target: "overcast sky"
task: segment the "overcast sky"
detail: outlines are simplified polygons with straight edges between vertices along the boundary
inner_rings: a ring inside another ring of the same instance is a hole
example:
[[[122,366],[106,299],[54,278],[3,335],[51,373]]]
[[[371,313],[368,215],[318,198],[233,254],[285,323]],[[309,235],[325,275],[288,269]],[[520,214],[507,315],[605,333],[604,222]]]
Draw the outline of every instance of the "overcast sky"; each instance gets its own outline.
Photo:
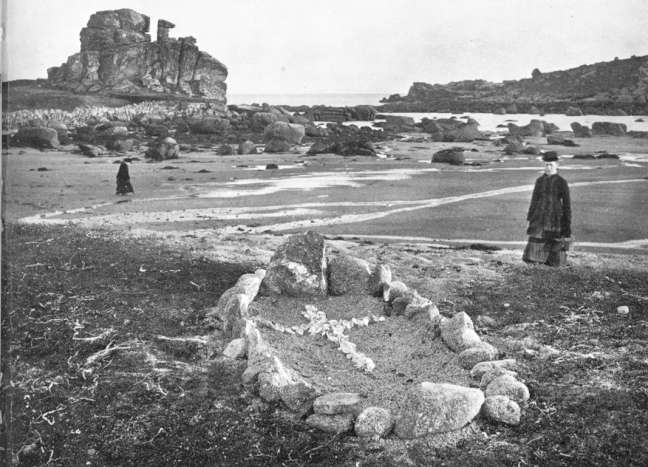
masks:
[[[46,68],[60,65],[70,55],[79,51],[79,32],[94,11],[129,7],[151,17],[151,33],[154,41],[157,19],[166,19],[176,24],[171,37],[195,36],[199,48],[224,63],[229,68],[228,93],[405,93],[413,81],[437,83],[476,78],[498,81],[528,77],[534,67],[547,71],[648,53],[648,0],[401,0],[134,0],[7,0],[7,79],[46,77]]]

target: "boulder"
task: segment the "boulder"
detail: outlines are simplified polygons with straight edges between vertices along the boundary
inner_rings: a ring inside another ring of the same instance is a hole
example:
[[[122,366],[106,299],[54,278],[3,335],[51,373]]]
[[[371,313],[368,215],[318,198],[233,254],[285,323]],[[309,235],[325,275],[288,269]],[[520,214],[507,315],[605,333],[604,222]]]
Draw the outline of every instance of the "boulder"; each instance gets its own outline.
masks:
[[[208,320],[217,320],[224,337],[230,339],[239,337],[245,325],[245,320],[249,317],[248,312],[248,308],[250,301],[248,297],[241,293],[233,293],[221,298],[218,305],[207,314]]]
[[[101,147],[93,145],[83,143],[79,143],[78,146],[81,153],[82,154],[88,157],[97,157],[102,155],[103,151]]]
[[[215,151],[216,154],[222,156],[226,156],[235,154],[234,150],[232,146],[228,144],[221,144]]]
[[[58,137],[58,133],[54,128],[40,127],[21,127],[12,139],[12,144],[19,146],[25,146],[42,149],[51,149],[59,147],[60,143]]]
[[[299,383],[295,384],[289,384],[281,387],[279,391],[279,397],[289,410],[303,416],[310,412],[313,406],[313,402],[316,396],[316,392],[310,385],[303,383]]]
[[[269,153],[283,153],[291,151],[291,144],[285,140],[281,139],[272,139],[265,143],[264,152]]]
[[[604,122],[593,122],[591,131],[593,135],[616,136],[624,136],[627,131],[627,127],[624,123]]]
[[[509,154],[522,153],[525,149],[525,147],[522,138],[519,136],[510,135],[503,138],[502,142],[505,145],[503,150],[505,154]]]
[[[316,414],[334,415],[337,414],[357,414],[360,410],[360,406],[364,399],[360,394],[356,393],[337,392],[323,395],[315,399],[313,403],[313,409]]]
[[[331,148],[333,153],[344,156],[377,156],[372,142],[361,139],[357,140],[341,141],[333,144]]]
[[[527,386],[522,383],[509,374],[505,374],[495,378],[490,382],[485,391],[487,397],[498,395],[506,396],[519,404],[523,404],[527,402],[530,396]]]
[[[386,284],[383,288],[383,300],[386,302],[392,302],[398,298],[414,293],[401,281],[393,281]]]
[[[239,142],[237,153],[240,155],[256,154],[257,153],[256,146],[252,141],[248,140],[247,140],[240,143]]]
[[[469,348],[463,351],[459,354],[459,362],[462,368],[470,370],[478,363],[486,361],[491,361],[497,357],[497,349],[490,344],[482,342],[477,345]]]
[[[264,279],[262,283],[264,288],[271,293],[295,296],[326,295],[328,289],[327,284],[327,269],[324,238],[316,232],[310,231],[303,234],[297,234],[290,237],[287,242],[279,247],[271,259]]]
[[[334,434],[349,432],[353,427],[354,418],[354,414],[344,414],[332,415],[312,414],[305,421],[306,424],[321,431]]]
[[[479,123],[471,118],[466,122],[454,118],[446,119],[433,119],[423,118],[418,125],[422,130],[430,134],[433,141],[460,142],[470,142],[476,139],[484,138],[484,134],[478,130]]]
[[[492,381],[496,378],[503,375],[509,375],[515,378],[517,377],[517,372],[500,367],[496,367],[492,369],[485,372],[481,378],[479,388],[485,390]]]
[[[482,414],[489,420],[498,423],[502,423],[513,426],[519,425],[521,417],[521,410],[519,405],[514,401],[505,396],[499,395],[486,397],[486,398],[482,407]]]
[[[433,154],[431,162],[436,163],[448,163],[452,165],[462,165],[465,161],[464,151],[463,148],[451,148],[447,149],[441,150]]]
[[[513,123],[508,123],[507,127],[511,136],[530,137],[537,137],[545,135],[545,129],[543,121],[534,119],[530,121],[530,123],[524,126],[518,126]]]
[[[590,128],[584,125],[582,125],[578,122],[572,122],[570,125],[575,137],[580,138],[587,137],[591,137],[592,135]]]
[[[444,383],[440,384],[424,382],[412,387],[407,393],[397,415],[394,427],[394,432],[399,438],[410,439],[432,434],[458,430],[473,420],[478,414],[484,401],[484,395],[481,390]]]
[[[481,340],[474,330],[474,326],[469,316],[464,312],[459,312],[450,319],[441,323],[440,325],[441,337],[444,343],[455,352],[459,352],[477,346],[482,343]]]
[[[368,286],[370,294],[374,296],[382,296],[384,288],[392,281],[392,274],[389,265],[383,264],[377,264],[374,268],[371,275]]]
[[[247,340],[243,338],[236,338],[229,342],[223,351],[223,355],[229,358],[234,359],[241,359],[245,358],[247,351]]]
[[[389,410],[379,407],[366,407],[358,416],[355,422],[354,429],[356,436],[371,438],[377,437],[382,438],[388,435],[391,431],[394,424],[394,420]]]
[[[170,137],[166,137],[157,140],[153,142],[145,154],[146,157],[158,161],[178,158],[179,152],[179,146],[175,140]]]
[[[329,136],[328,129],[324,127],[320,127],[312,124],[305,126],[305,135],[311,137],[325,137]]]
[[[566,138],[560,135],[548,135],[547,138],[547,144],[550,145],[559,145],[571,147],[575,147],[578,146],[573,140],[569,139]]]
[[[337,255],[329,259],[328,264],[328,277],[329,293],[332,295],[357,294],[367,294],[369,291],[369,284],[371,276],[371,267],[367,261],[346,255]]]
[[[145,131],[147,135],[152,136],[161,137],[165,137],[169,136],[169,130],[167,126],[160,124],[156,123],[154,124],[150,124],[145,127]]]
[[[311,146],[307,152],[307,155],[314,155],[321,154],[334,153],[335,149],[335,144],[330,142],[322,141],[315,141]]]
[[[438,325],[440,320],[440,313],[436,305],[435,305],[430,301],[426,299],[422,301],[414,301],[409,303],[402,314],[408,319],[416,319],[420,318],[434,325]]]
[[[481,379],[485,373],[492,370],[496,368],[500,368],[510,370],[515,370],[517,367],[517,363],[515,359],[505,359],[501,360],[495,360],[491,361],[481,362],[475,365],[471,370],[470,374],[472,378]]]
[[[305,134],[305,129],[303,125],[296,124],[292,124],[285,122],[277,121],[267,126],[264,131],[264,141],[267,142],[275,140],[282,140],[291,145],[300,144]]]
[[[525,146],[522,152],[523,154],[532,155],[538,155],[542,152],[541,151],[537,146]]]
[[[111,150],[118,152],[126,152],[131,151],[135,143],[135,140],[131,138],[125,139],[115,139],[107,142],[106,147]]]

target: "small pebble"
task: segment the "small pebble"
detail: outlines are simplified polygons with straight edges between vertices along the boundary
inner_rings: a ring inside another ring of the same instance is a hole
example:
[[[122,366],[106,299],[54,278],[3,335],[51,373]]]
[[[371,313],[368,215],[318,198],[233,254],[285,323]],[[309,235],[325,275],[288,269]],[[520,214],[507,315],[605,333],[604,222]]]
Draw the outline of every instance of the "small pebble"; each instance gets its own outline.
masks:
[[[629,310],[630,311],[628,306],[620,306],[618,307],[617,308],[617,313],[622,315],[626,315],[629,314]]]

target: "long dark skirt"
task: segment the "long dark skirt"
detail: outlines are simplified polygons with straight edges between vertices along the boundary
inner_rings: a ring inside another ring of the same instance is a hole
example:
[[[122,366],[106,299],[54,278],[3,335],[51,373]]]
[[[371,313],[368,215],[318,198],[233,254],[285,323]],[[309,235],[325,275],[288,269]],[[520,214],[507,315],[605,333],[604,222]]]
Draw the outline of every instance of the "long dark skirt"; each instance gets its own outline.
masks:
[[[551,266],[562,266],[566,264],[567,260],[567,252],[564,244],[561,240],[545,239],[529,237],[528,242],[524,251],[522,260],[529,263],[545,264]]]
[[[134,193],[134,190],[131,183],[129,179],[122,180],[118,179],[117,178],[117,183],[116,194],[121,194]]]

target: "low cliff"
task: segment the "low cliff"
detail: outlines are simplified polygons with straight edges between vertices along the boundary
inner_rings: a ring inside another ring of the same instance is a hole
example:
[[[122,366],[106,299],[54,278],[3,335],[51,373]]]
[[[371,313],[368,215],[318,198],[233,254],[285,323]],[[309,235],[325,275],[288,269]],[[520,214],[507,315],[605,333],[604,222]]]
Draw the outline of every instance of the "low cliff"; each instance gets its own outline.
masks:
[[[446,84],[430,84],[419,82],[414,83],[405,97],[395,94],[382,100],[384,106],[379,110],[406,111],[471,112],[546,113],[580,112],[591,114],[648,114],[648,56],[627,58],[581,66],[572,69],[543,73],[537,69],[533,70],[531,78],[495,83],[482,80],[459,81]]]
[[[157,40],[152,42],[149,34],[150,18],[131,9],[122,9],[97,12],[91,16],[86,27],[80,31],[81,52],[71,55],[63,65],[48,69],[48,82],[52,86],[80,93],[141,94],[159,93],[206,99],[225,104],[227,68],[220,62],[197,47],[194,37],[170,38],[169,31],[175,25],[165,20],[159,20],[157,26]]]

